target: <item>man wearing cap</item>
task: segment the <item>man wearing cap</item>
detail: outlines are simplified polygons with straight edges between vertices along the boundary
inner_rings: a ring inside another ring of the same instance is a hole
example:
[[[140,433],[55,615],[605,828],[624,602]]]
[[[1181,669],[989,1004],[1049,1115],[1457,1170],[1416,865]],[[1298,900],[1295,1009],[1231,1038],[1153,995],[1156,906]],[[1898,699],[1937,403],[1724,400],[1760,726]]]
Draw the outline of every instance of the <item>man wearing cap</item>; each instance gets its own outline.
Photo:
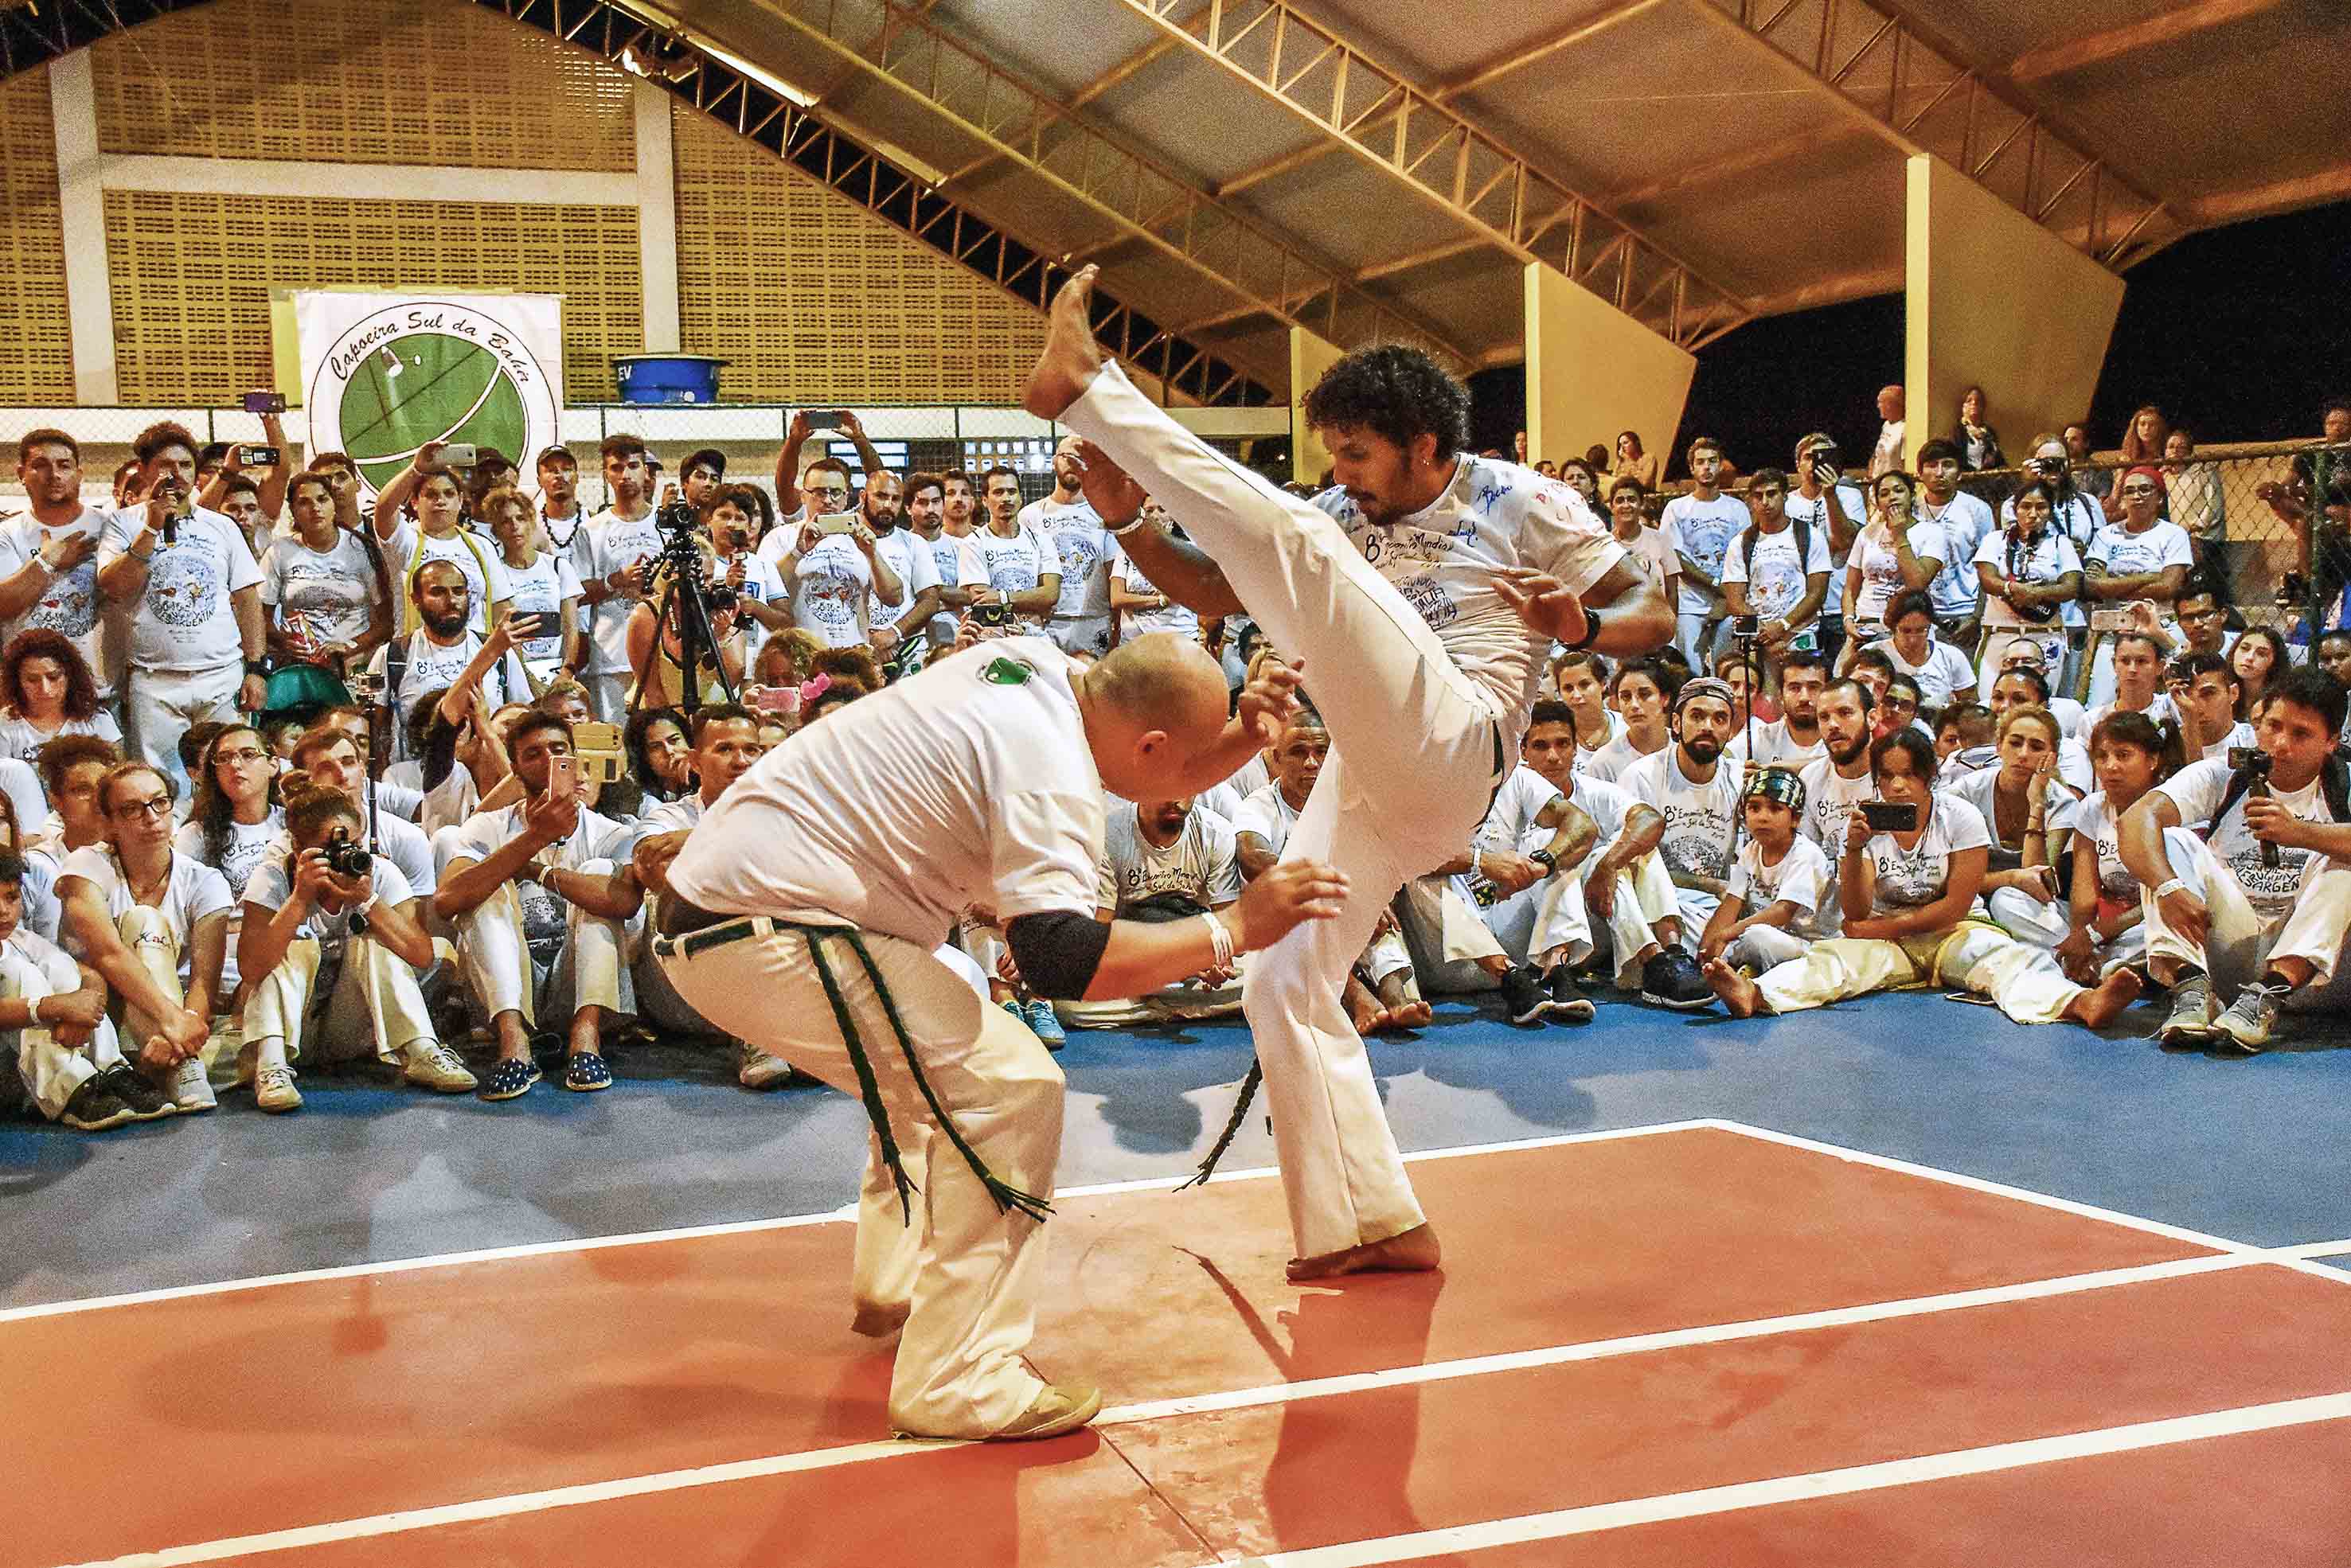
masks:
[[[1674,745],[1629,767],[1616,782],[1628,795],[1657,810],[1666,823],[1660,849],[1677,894],[1684,941],[1659,952],[1643,969],[1642,998],[1652,1004],[1678,1009],[1705,1008],[1714,997],[1689,949],[1713,915],[1728,887],[1738,822],[1740,775],[1720,762],[1734,725],[1734,695],[1729,684],[1712,676],[1686,682],[1676,697],[1672,725]]]

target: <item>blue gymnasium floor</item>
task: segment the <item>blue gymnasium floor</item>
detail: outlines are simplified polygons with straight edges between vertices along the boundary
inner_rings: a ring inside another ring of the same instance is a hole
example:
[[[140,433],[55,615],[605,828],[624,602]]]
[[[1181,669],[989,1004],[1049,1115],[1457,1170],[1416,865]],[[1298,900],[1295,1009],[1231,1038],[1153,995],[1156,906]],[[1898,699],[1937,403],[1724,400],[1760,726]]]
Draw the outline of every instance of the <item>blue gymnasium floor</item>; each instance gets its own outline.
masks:
[[[1486,1003],[1448,1002],[1425,1034],[1374,1041],[1389,1114],[1404,1147],[1422,1150],[1715,1116],[1891,1155],[2263,1246],[2351,1239],[2351,1053],[2346,1019],[2294,1019],[2276,1051],[2250,1061],[2164,1054],[2147,1040],[2162,1013],[2143,1004],[2105,1039],[2067,1027],[2018,1028],[1992,1010],[1916,993],[1874,998],[1794,1019],[1747,1022],[1604,1002],[1593,1025],[1517,1030]],[[862,1115],[849,1098],[814,1085],[755,1095],[735,1086],[731,1052],[658,1044],[614,1051],[614,1088],[582,1096],[546,1084],[506,1105],[431,1095],[357,1075],[305,1077],[306,1108],[286,1118],[260,1115],[246,1092],[225,1092],[220,1112],[88,1136],[17,1120],[0,1125],[0,1307],[376,1260],[830,1210],[852,1202],[863,1150]],[[1223,1124],[1249,1057],[1244,1029],[1236,1021],[1145,1033],[1075,1033],[1060,1059],[1071,1081],[1062,1183],[1066,1186],[1186,1172]],[[1251,1113],[1226,1168],[1271,1164],[1262,1114]]]

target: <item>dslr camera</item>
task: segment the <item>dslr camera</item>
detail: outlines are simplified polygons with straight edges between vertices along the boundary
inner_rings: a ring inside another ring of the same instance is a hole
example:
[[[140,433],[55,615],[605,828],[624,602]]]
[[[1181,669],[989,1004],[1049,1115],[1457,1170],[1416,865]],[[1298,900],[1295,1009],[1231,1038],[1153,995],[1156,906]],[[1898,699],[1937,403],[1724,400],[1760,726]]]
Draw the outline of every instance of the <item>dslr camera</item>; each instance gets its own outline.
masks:
[[[2227,752],[2228,766],[2232,771],[2250,775],[2254,780],[2266,781],[2271,776],[2273,759],[2269,753],[2258,747],[2231,747]]]
[[[365,848],[354,840],[349,828],[339,826],[332,831],[321,852],[329,870],[338,875],[353,878],[367,875],[371,868],[372,857]]]

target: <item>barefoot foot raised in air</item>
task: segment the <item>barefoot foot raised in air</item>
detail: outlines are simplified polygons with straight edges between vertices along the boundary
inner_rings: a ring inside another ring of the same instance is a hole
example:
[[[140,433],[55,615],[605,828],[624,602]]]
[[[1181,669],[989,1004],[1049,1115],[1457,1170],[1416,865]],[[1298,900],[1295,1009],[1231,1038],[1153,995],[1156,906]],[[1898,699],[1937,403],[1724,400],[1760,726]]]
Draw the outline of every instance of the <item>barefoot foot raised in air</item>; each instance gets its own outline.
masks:
[[[1081,267],[1057,293],[1049,310],[1049,330],[1039,359],[1023,389],[1023,407],[1040,418],[1056,419],[1083,393],[1104,361],[1091,329],[1090,309],[1098,268],[1091,265]]]

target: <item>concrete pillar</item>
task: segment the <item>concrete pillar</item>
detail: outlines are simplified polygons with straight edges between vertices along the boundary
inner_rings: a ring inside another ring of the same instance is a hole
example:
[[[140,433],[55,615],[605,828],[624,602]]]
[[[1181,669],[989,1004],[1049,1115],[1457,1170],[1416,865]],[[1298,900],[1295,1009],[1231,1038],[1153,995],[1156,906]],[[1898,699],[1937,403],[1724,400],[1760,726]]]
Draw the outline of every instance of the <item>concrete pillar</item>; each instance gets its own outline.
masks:
[[[636,79],[632,84],[635,134],[636,203],[639,212],[643,304],[643,350],[651,353],[679,352],[681,344],[672,110],[669,93],[653,82]]]
[[[67,273],[68,313],[78,402],[87,405],[111,405],[120,402],[115,344],[110,261],[106,240],[102,154],[99,145],[93,67],[89,48],[81,48],[58,57],[48,66]]]
[[[1695,370],[1695,357],[1546,264],[1531,262],[1524,269],[1526,402],[1530,460],[1575,458],[1596,442],[1614,454],[1617,434],[1627,428],[1638,434],[1644,451],[1665,456],[1675,440]]]
[[[1920,445],[1956,428],[1959,399],[1970,385],[1982,386],[2007,458],[2021,463],[2030,437],[2087,416],[2125,290],[2124,280],[1936,157],[1920,153],[1908,159],[1907,228],[1906,462],[1915,473]]]
[[[1345,353],[1341,348],[1301,328],[1292,327],[1290,334],[1291,392],[1293,480],[1309,485],[1320,485],[1322,475],[1332,465],[1327,447],[1308,430],[1304,413],[1304,399],[1322,375]]]

